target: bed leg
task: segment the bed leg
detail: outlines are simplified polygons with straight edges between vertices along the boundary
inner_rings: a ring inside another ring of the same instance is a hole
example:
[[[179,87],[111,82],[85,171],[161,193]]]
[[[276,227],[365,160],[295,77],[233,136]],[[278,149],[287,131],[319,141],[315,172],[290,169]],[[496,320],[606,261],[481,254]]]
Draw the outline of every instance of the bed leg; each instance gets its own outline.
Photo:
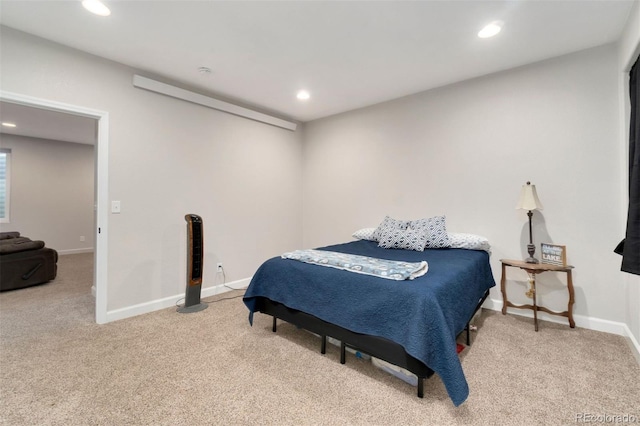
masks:
[[[346,346],[344,342],[341,342],[340,351],[340,362],[341,364],[345,364],[346,362]]]
[[[326,335],[322,335],[324,336],[321,336],[321,354],[326,354],[326,341],[327,343]]]
[[[277,320],[275,316],[273,318],[272,332],[274,332],[275,333],[277,328],[277,324],[276,322]]]
[[[470,346],[470,323],[467,323],[466,328],[466,342],[467,346]]]
[[[423,398],[424,396],[424,379],[420,377],[418,377],[417,391],[417,395],[419,398]]]

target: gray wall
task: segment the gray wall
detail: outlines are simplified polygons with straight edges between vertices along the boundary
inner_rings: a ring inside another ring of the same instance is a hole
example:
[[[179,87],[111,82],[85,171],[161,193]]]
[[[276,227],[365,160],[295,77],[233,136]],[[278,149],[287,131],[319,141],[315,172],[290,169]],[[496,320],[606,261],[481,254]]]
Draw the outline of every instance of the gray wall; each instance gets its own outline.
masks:
[[[534,242],[539,256],[541,242],[567,245],[568,261],[576,267],[574,274],[576,290],[575,313],[585,317],[625,323],[625,295],[618,256],[612,250],[624,234],[622,145],[620,139],[618,70],[615,46],[609,45],[438,89],[305,124],[303,246],[315,246],[348,239],[354,229],[376,226],[386,214],[406,219],[445,214],[450,231],[477,233],[488,237],[493,246],[492,264],[496,280],[500,279],[500,258],[524,259],[528,240],[527,215],[515,209],[521,187],[528,179],[536,185],[545,210],[534,212]],[[552,310],[566,310],[567,294],[564,276],[551,273],[539,276],[539,299]],[[526,274],[516,269],[510,272],[509,298],[518,303],[531,303],[524,296]],[[496,288],[491,296],[500,307],[502,298]]]
[[[567,245],[569,261],[576,266],[576,313],[583,318],[625,322],[637,329],[638,302],[627,299],[639,293],[629,289],[636,283],[619,272],[620,259],[611,252],[623,233],[625,212],[625,163],[621,79],[614,46],[605,46],[313,122],[294,133],[132,88],[133,69],[2,27],[0,83],[3,90],[110,112],[109,199],[122,200],[122,215],[110,215],[108,308],[112,311],[183,292],[185,263],[185,213],[193,212],[205,217],[205,287],[214,284],[214,262],[223,261],[229,280],[249,278],[264,259],[290,249],[345,241],[357,227],[376,226],[385,214],[409,218],[446,213],[450,230],[487,235],[493,244],[492,266],[499,280],[499,259],[523,257],[526,240],[526,214],[514,209],[520,187],[527,179],[536,183],[545,209],[534,216],[534,238],[538,248],[541,241]],[[563,276],[541,275],[540,297],[551,309],[563,310],[567,299]],[[525,278],[514,276],[512,294],[516,302],[523,300]],[[495,291],[491,297],[499,304],[501,295]]]
[[[18,231],[23,235],[35,240],[44,240],[47,246],[58,250],[61,254],[92,250],[94,245],[94,147],[89,145],[2,134],[0,134],[0,146],[11,149],[11,190],[10,223],[0,224],[1,231]],[[81,236],[85,236],[85,242],[80,241]]]
[[[222,279],[215,274],[215,262],[223,262],[228,282],[250,277],[264,259],[301,246],[301,153],[300,134],[138,89],[132,86],[134,69],[4,27],[0,36],[2,59],[0,66],[0,86],[6,91],[109,112],[109,199],[122,201],[122,213],[109,215],[107,310],[112,311],[150,302],[184,293],[186,264],[186,213],[195,213],[203,217],[205,234],[204,287],[220,284]]]

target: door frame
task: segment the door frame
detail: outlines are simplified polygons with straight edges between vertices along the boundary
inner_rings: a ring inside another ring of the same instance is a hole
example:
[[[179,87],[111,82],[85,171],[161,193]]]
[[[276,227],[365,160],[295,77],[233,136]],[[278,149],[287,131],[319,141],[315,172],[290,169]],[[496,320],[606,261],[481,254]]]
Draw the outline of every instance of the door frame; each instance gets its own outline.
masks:
[[[109,112],[89,108],[0,90],[0,100],[5,102],[91,118],[97,120],[97,129],[95,155],[95,224],[94,269],[93,284],[95,288],[95,319],[97,324],[103,324],[107,322],[108,266],[108,173]]]

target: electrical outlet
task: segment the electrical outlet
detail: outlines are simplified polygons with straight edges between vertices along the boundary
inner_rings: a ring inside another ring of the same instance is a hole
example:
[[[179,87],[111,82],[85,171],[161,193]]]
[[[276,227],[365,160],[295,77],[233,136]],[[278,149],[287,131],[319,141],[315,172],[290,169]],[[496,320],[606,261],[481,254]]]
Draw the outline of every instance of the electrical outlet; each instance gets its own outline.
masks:
[[[80,242],[85,242],[85,236],[80,236]]]
[[[217,263],[217,272],[219,273],[223,272],[223,267],[222,263]]]

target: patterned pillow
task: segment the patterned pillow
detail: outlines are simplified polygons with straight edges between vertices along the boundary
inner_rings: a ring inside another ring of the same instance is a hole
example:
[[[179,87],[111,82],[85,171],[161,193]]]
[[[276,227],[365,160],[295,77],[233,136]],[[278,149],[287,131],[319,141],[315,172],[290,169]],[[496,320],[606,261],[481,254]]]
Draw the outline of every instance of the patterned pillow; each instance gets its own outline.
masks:
[[[458,248],[474,250],[483,250],[491,254],[490,244],[487,238],[477,235],[465,233],[448,233],[451,248]]]
[[[373,238],[373,234],[376,229],[377,228],[365,228],[358,230],[352,234],[352,237],[359,240],[363,240],[376,241],[378,241]]]
[[[446,228],[446,221],[445,216],[435,216],[433,217],[409,222],[409,229],[427,229],[427,239],[425,248],[443,248],[450,247],[450,242]]]
[[[381,223],[376,229],[372,235],[373,241],[380,241],[380,237],[382,232],[386,231],[399,230],[406,230],[409,224],[409,221],[401,220],[397,220],[392,218],[387,215]]]
[[[382,248],[391,249],[405,249],[419,251],[424,251],[427,240],[427,233],[425,229],[397,229],[393,230],[385,230],[381,233],[378,246]]]

